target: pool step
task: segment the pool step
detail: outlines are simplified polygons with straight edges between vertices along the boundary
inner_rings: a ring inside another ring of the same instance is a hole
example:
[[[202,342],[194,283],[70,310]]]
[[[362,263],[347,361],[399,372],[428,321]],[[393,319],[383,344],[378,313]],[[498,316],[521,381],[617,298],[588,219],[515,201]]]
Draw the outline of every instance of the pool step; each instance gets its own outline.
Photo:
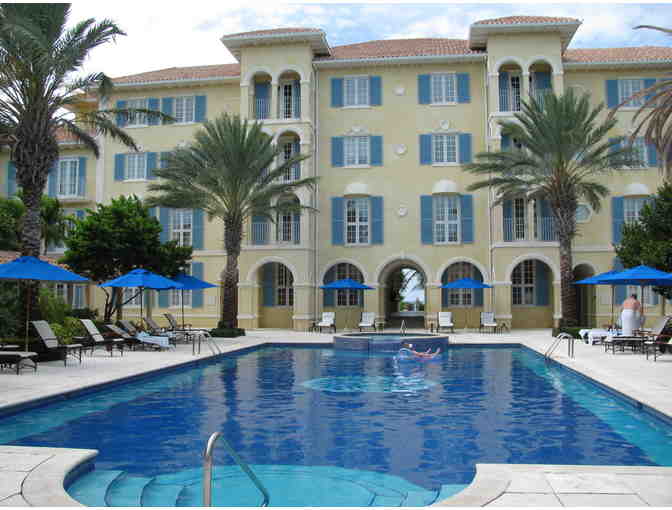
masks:
[[[154,479],[143,488],[141,499],[141,506],[150,507],[175,507],[180,493],[184,490],[184,485],[180,484],[158,484]]]
[[[72,497],[87,506],[92,506],[96,507],[107,506],[105,498],[108,487],[119,477],[125,473],[123,471],[115,470],[93,470],[79,478],[69,486],[68,491]]]
[[[438,491],[409,491],[406,495],[406,497],[401,504],[402,506],[409,507],[418,507],[427,506],[433,503],[437,499]]]
[[[124,473],[111,482],[107,489],[105,497],[106,505],[114,507],[136,507],[141,506],[142,496],[144,490],[147,485],[153,481],[153,478],[149,478],[129,475]]]

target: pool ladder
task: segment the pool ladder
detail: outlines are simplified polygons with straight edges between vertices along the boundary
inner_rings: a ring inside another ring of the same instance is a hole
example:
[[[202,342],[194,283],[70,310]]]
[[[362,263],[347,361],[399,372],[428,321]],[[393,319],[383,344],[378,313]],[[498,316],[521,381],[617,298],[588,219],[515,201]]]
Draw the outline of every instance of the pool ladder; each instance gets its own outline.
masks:
[[[405,333],[406,335],[406,328],[405,321],[406,320],[402,319],[400,329],[400,334],[404,335]]]
[[[263,500],[260,506],[265,507],[269,505],[270,496],[267,490],[251,469],[248,464],[243,461],[224,437],[222,437],[220,432],[214,432],[209,439],[204,454],[203,479],[203,506],[208,507],[212,507],[212,474],[213,460],[212,455],[214,447],[217,441],[221,439],[227,452],[237,464],[250,479],[263,496]]]
[[[574,358],[574,340],[573,336],[567,333],[560,333],[553,341],[549,347],[544,354],[544,357],[549,360],[553,353],[562,342],[564,340],[568,340],[568,357]]]

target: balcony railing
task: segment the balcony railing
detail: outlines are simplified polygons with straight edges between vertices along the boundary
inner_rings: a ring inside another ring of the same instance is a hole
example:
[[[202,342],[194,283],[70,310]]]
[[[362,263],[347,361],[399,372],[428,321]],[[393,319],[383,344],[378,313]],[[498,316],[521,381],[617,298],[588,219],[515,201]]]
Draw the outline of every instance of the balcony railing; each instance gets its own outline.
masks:
[[[290,222],[281,222],[278,224],[277,237],[277,242],[280,244],[300,244],[300,225],[299,221],[292,221]]]
[[[522,241],[527,239],[527,225],[524,220],[512,218],[504,218],[503,223],[503,235],[504,241],[510,242],[513,241]]]
[[[255,245],[266,245],[270,243],[270,222],[252,222],[250,231],[249,240],[250,244]]]
[[[271,222],[251,222],[248,240],[248,244],[258,246],[274,244],[300,244],[300,222],[294,220],[290,222],[280,222],[274,225],[275,231],[275,240],[271,235]]]
[[[558,241],[557,231],[555,223],[555,219],[551,217],[537,217],[535,220],[535,240],[542,241]]]
[[[263,98],[254,98],[254,110],[253,114],[254,118],[259,120],[268,119],[270,116],[270,100]]]
[[[526,241],[558,241],[557,231],[554,218],[550,217],[536,217],[534,225],[534,233],[529,232],[528,224],[524,220],[513,218],[503,218],[503,239],[505,242]]]

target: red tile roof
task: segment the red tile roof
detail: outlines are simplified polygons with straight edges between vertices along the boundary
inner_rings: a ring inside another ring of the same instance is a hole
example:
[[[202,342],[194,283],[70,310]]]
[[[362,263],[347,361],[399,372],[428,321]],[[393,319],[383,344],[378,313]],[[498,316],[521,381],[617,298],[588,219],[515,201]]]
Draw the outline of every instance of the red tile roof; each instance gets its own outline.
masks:
[[[317,28],[295,27],[289,27],[285,28],[268,29],[244,32],[224,35],[222,38],[223,39],[238,37],[249,37],[269,35],[277,34],[290,33],[300,33],[321,32],[322,30]]]
[[[396,57],[425,56],[484,54],[484,52],[469,49],[468,40],[433,38],[417,39],[377,40],[354,44],[331,47],[332,56],[319,59],[318,60],[357,59]]]
[[[563,56],[563,62],[568,63],[622,62],[641,61],[672,61],[672,47],[648,46],[640,47],[604,48],[582,49],[567,49]]]
[[[475,21],[472,25],[505,25],[528,24],[547,24],[570,23],[581,23],[577,18],[563,17],[530,16],[529,16],[510,16],[504,17]]]
[[[175,67],[119,77],[113,79],[115,84],[139,84],[153,82],[181,80],[193,80],[213,78],[222,78],[239,76],[240,72],[240,65],[236,63],[232,64],[208,65],[185,67]]]

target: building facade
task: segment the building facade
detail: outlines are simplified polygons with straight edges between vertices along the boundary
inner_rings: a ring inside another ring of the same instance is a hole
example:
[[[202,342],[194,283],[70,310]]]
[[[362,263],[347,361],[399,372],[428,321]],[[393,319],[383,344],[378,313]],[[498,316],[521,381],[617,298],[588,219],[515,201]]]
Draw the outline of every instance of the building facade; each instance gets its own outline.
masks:
[[[47,190],[76,215],[121,194],[145,197],[163,153],[190,140],[203,121],[225,112],[261,121],[287,157],[298,152],[311,156],[282,178],[289,180],[318,175],[318,188],[279,198],[314,207],[316,212],[278,216],[276,223],[252,217],[247,226],[239,273],[238,316],[239,326],[306,329],[322,311],[337,311],[337,325],[342,328],[347,313],[353,318],[366,310],[388,319],[396,309],[393,275],[401,268],[412,268],[424,275],[425,315],[452,310],[457,325],[477,325],[480,311],[493,311],[497,319],[515,328],[550,327],[560,319],[558,243],[548,204],[523,197],[494,207],[492,190],[466,191],[478,178],[461,169],[478,153],[516,145],[500,132],[500,120],[510,120],[528,95],[560,94],[571,88],[611,107],[672,71],[672,48],[656,47],[567,49],[581,22],[571,18],[514,16],[473,23],[467,40],[443,39],[385,40],[331,47],[323,30],[300,28],[277,29],[227,35],[220,39],[240,63],[167,69],[118,78],[110,106],[158,109],[176,118],[174,123],[149,121],[141,115],[118,120],[142,147],[137,154],[108,139],[101,139],[100,159],[65,137],[62,141],[62,156],[51,175]],[[616,171],[604,180],[612,191],[599,212],[582,203],[577,214],[580,230],[573,249],[577,279],[620,267],[612,245],[619,242],[623,223],[637,220],[641,207],[661,182],[656,151],[639,140],[641,166]],[[198,210],[160,208],[156,213],[163,227],[163,237],[194,246],[193,275],[219,283],[226,260],[222,222],[208,219]],[[613,301],[620,305],[628,289],[599,287],[579,290],[579,320],[584,324],[608,323]],[[213,291],[185,293],[188,323],[213,326],[219,315],[221,292]],[[347,276],[373,287],[369,292],[323,292],[318,286]],[[441,291],[440,284],[468,276],[494,286],[484,291]],[[99,288],[63,291],[68,298],[94,308],[104,300]],[[175,291],[153,297],[154,313],[180,309],[182,297]],[[628,134],[638,103],[618,110],[614,136]],[[666,304],[648,291],[643,295],[648,317],[664,314]],[[5,188],[10,196],[17,188],[12,168],[4,154]]]

